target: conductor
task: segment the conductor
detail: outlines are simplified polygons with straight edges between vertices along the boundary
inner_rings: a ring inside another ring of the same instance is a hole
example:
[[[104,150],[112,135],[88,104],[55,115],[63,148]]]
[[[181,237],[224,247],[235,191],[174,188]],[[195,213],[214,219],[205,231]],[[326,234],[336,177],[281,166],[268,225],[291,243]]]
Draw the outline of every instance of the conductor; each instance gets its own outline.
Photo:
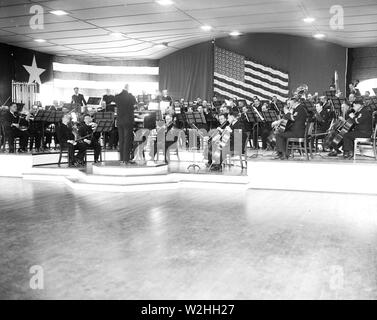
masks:
[[[132,94],[128,92],[129,87],[127,83],[122,92],[115,96],[115,102],[117,106],[117,124],[119,136],[120,156],[120,161],[127,164],[131,163],[130,160],[130,154],[132,150],[133,142],[134,113],[134,105],[137,103],[135,98]]]

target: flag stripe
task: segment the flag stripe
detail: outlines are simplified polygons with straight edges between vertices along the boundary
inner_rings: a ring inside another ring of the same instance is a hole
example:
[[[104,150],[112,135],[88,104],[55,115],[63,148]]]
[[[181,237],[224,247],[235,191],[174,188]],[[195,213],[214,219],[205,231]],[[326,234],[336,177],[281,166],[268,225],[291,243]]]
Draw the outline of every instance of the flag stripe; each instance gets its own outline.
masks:
[[[277,70],[275,70],[269,67],[266,67],[260,64],[258,64],[254,62],[249,59],[245,59],[245,64],[251,68],[262,70],[262,72],[269,74],[274,77],[281,79],[283,81],[288,81],[289,77],[287,73],[283,73]]]
[[[264,79],[259,77],[245,75],[245,83],[253,85],[258,86],[258,85],[264,87],[266,90],[273,91],[282,95],[286,95],[290,92],[289,91],[280,86],[276,86],[275,84],[272,84]]]
[[[233,86],[236,88],[239,88],[246,92],[244,93],[250,97],[252,97],[255,95],[259,95],[265,97],[269,100],[272,96],[276,95],[279,100],[284,101],[285,101],[287,97],[279,92],[276,92],[272,90],[267,90],[266,88],[259,85],[254,85],[235,80],[226,76],[218,74],[215,73],[214,79],[215,78],[219,83],[223,82],[228,85]],[[250,92],[250,94],[247,93]]]
[[[286,81],[282,81],[278,79],[274,79],[273,77],[266,75],[258,71],[248,68],[245,67],[245,75],[252,77],[258,77],[262,79],[267,82],[269,82],[273,85],[278,86],[283,89],[286,89],[288,85],[288,82]]]
[[[218,81],[216,78],[214,81],[214,86],[222,89],[223,90],[228,90],[230,94],[235,95],[242,95],[242,98],[249,100],[251,100],[256,96],[261,99],[268,100],[270,100],[270,97],[259,93],[254,91],[248,90],[246,91],[242,86],[230,84],[225,81]]]

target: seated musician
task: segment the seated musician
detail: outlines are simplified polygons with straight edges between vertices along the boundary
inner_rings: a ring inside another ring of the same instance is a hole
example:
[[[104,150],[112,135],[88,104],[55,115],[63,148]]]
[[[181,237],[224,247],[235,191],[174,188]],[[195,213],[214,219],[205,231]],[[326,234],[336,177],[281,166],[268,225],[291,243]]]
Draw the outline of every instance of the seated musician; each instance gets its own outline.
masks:
[[[330,103],[328,103],[325,96],[321,96],[319,102],[316,106],[316,118],[317,128],[316,133],[326,133],[328,130],[331,124],[332,119],[334,115],[332,112]]]
[[[287,141],[288,138],[303,138],[305,134],[306,121],[308,116],[306,109],[304,105],[300,103],[300,97],[296,97],[289,101],[288,102],[289,108],[284,110],[285,118],[291,121],[291,125],[284,132],[276,134],[276,146],[277,154],[274,159],[279,159],[283,160],[288,159],[289,155],[286,153]],[[278,121],[272,124],[273,127],[282,120],[278,120]]]
[[[350,94],[349,97],[348,101],[346,101],[342,104],[341,109],[342,115],[337,118],[341,121],[346,122],[349,118],[350,114],[354,113],[354,105],[357,98],[354,94]],[[343,139],[339,145],[338,145],[331,144],[330,148],[333,150],[327,155],[330,157],[336,157],[342,153],[340,150],[343,144]]]
[[[353,119],[355,124],[354,129],[350,132],[346,133],[343,138],[343,157],[346,159],[353,159],[354,143],[356,138],[371,138],[373,129],[372,126],[372,122],[373,116],[371,110],[363,104],[363,100],[361,98],[357,98],[354,103],[353,108],[354,112],[349,114],[349,118]]]
[[[101,151],[101,146],[99,142],[100,134],[101,133],[95,132],[95,131],[98,125],[95,123],[90,115],[85,115],[84,118],[84,122],[79,128],[79,136],[82,137],[88,137],[82,140],[87,145],[86,147],[94,150],[94,163],[98,163]]]
[[[81,141],[77,141],[78,135],[74,133],[74,129],[71,123],[71,117],[68,115],[64,115],[62,119],[62,123],[57,126],[56,131],[60,144],[60,148],[68,149],[68,157],[69,167],[78,167],[84,165],[84,161],[87,145]],[[78,151],[76,155],[75,154],[76,149]]]
[[[176,128],[175,128],[172,116],[168,113],[165,117],[165,124],[162,128],[158,129],[157,138],[154,142],[153,153],[153,159],[154,159],[159,149],[163,149],[165,158],[165,163],[169,163],[170,161],[170,157],[169,148],[178,141],[178,137],[175,133]],[[162,139],[164,139],[164,141],[160,141],[160,131],[158,130],[164,130],[164,134]],[[164,148],[160,145],[163,143],[164,144]]]
[[[14,146],[14,141],[16,137],[20,138],[20,146],[18,150],[19,153],[23,153],[27,152],[27,146],[29,135],[27,131],[28,123],[30,117],[30,113],[24,116],[17,112],[17,104],[13,102],[10,106],[9,110],[6,111],[3,116],[3,123],[4,127],[5,135],[8,141],[9,147],[9,153],[15,153]]]
[[[212,168],[210,169],[213,170],[219,170],[221,169],[222,159],[222,155],[220,152],[220,155],[219,159],[215,159],[216,163],[214,165],[213,163],[213,159],[214,145],[212,144],[217,143],[217,144],[221,143],[221,135],[226,127],[230,125],[229,124],[227,120],[227,115],[223,114],[220,114],[218,119],[220,124],[218,128],[216,129],[217,133],[216,135],[213,135],[213,138],[209,138],[208,141],[208,161],[207,166]]]

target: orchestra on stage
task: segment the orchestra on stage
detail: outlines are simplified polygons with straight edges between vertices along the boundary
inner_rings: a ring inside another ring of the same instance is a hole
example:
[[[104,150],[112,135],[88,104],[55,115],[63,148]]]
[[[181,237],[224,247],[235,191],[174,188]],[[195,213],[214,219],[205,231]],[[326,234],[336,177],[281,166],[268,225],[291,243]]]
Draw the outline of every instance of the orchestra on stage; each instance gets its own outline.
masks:
[[[255,96],[249,100],[216,95],[209,100],[196,99],[190,102],[180,98],[173,99],[165,89],[158,97],[145,94],[135,97],[130,93],[127,84],[119,94],[114,94],[109,90],[103,95],[99,108],[92,108],[76,87],[70,103],[59,106],[49,106],[35,105],[29,110],[25,110],[22,105],[15,103],[0,107],[1,151],[12,153],[37,153],[50,152],[54,149],[68,151],[69,167],[82,167],[86,165],[86,150],[93,150],[95,164],[101,161],[101,152],[105,150],[119,150],[121,164],[128,165],[140,161],[160,159],[160,154],[167,164],[170,160],[170,153],[180,150],[202,150],[207,167],[212,171],[222,171],[224,159],[228,156],[247,156],[248,149],[258,153],[260,149],[273,151],[271,159],[286,160],[292,157],[296,147],[292,148],[291,143],[296,142],[297,150],[308,155],[321,150],[329,160],[342,155],[344,159],[353,159],[355,139],[369,139],[375,145],[375,116],[377,109],[377,98],[368,92],[362,95],[354,83],[348,86],[349,95],[343,98],[336,85],[331,85],[323,95],[309,93],[308,85],[303,84],[294,91],[291,97],[284,101],[279,100],[276,96],[266,99]]]

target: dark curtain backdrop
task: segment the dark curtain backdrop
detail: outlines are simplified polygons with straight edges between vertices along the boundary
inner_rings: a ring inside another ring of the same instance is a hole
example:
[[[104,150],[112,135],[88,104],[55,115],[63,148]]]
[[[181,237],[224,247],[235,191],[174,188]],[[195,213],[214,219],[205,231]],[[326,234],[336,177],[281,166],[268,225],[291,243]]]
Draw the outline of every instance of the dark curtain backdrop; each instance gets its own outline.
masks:
[[[349,49],[349,59],[350,63],[349,82],[353,82],[357,79],[361,81],[370,79],[377,78],[377,47],[370,47],[368,48],[357,48]]]
[[[320,41],[310,38],[277,34],[269,34],[249,34],[236,38],[229,37],[216,39],[216,45],[220,47],[243,55],[265,64],[270,65],[289,72],[290,78],[290,90],[295,90],[301,83],[308,84],[310,92],[322,94],[329,86],[333,82],[334,72],[338,71],[341,92],[345,92],[345,75],[347,64],[347,49],[341,46],[324,41]],[[162,59],[160,63],[160,89],[167,88],[174,97],[183,97],[191,99],[199,96],[208,98],[212,96],[213,56],[213,44],[209,42],[181,50]]]
[[[159,65],[160,69],[159,74],[159,84],[160,90],[168,89],[169,93],[174,99],[178,99],[182,97],[189,100],[192,100],[198,97],[208,98],[212,95],[213,87],[213,44],[209,42],[210,43],[204,43],[181,50],[161,59]]]
[[[0,44],[0,62],[1,60],[0,67],[0,105],[2,105],[11,95],[11,84],[13,73],[13,65],[12,61],[13,61],[11,54],[10,47],[6,45]]]

